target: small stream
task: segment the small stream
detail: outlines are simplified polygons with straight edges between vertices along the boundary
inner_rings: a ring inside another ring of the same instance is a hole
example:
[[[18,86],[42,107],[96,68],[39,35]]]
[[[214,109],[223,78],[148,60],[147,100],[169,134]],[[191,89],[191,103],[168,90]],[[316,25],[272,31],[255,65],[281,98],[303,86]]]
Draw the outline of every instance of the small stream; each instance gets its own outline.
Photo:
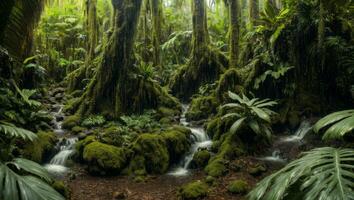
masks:
[[[65,136],[66,132],[62,127],[62,123],[64,119],[63,106],[64,105],[54,104],[52,107],[53,112],[51,112],[53,119],[52,123],[54,128],[53,132],[58,135],[60,139],[58,143],[56,145],[56,149],[59,150],[57,154],[52,157],[49,163],[45,164],[44,167],[52,174],[59,177],[64,175],[68,172],[69,168],[67,166],[67,162],[70,157],[74,154],[75,147],[75,143],[79,140],[78,139],[77,137],[66,138]]]
[[[193,159],[194,154],[201,148],[210,148],[212,144],[212,141],[206,133],[203,127],[201,126],[196,126],[189,123],[186,119],[186,114],[189,108],[189,105],[184,104],[183,106],[182,104],[182,114],[180,118],[180,124],[190,129],[192,133],[193,141],[191,148],[188,154],[184,157],[176,168],[175,168],[169,173],[167,174],[174,176],[184,176],[189,174],[189,167]]]
[[[281,136],[277,138],[276,139],[273,144],[272,151],[271,155],[263,157],[258,158],[258,160],[266,161],[268,162],[282,164],[286,164],[290,158],[289,155],[293,147],[297,147],[302,144],[304,143],[304,136],[311,131],[312,127],[310,120],[306,119],[301,122],[301,123],[298,128],[294,133],[294,134],[287,136]]]

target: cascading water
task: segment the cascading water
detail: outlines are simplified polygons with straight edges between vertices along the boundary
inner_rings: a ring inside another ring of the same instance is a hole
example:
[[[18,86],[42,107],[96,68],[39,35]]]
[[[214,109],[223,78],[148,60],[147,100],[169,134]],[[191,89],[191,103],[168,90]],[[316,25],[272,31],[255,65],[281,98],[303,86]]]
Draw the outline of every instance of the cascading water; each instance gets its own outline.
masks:
[[[57,176],[58,176],[62,175],[68,171],[68,169],[66,166],[67,161],[74,152],[75,143],[79,140],[75,137],[71,138],[63,138],[65,131],[62,127],[62,122],[64,118],[63,109],[63,105],[54,105],[52,114],[54,118],[53,121],[54,129],[54,133],[62,137],[58,143],[56,148],[60,151],[50,160],[49,164],[46,164],[45,167],[49,172]]]
[[[308,120],[303,120],[299,127],[293,135],[279,138],[278,140],[274,142],[275,146],[271,156],[267,156],[259,158],[259,160],[280,163],[286,163],[287,159],[281,156],[283,156],[286,152],[284,151],[290,151],[291,148],[294,144],[300,144],[306,135],[312,128],[311,122]],[[278,149],[282,148],[283,152]]]
[[[210,148],[212,144],[212,142],[209,137],[206,133],[203,127],[195,126],[191,125],[186,119],[186,114],[188,110],[189,106],[190,105],[182,105],[182,114],[180,120],[180,124],[190,129],[192,133],[193,144],[192,144],[190,152],[183,158],[178,167],[173,170],[173,171],[169,173],[169,175],[178,176],[184,176],[188,174],[188,169],[195,153],[201,148],[203,149],[206,148]]]

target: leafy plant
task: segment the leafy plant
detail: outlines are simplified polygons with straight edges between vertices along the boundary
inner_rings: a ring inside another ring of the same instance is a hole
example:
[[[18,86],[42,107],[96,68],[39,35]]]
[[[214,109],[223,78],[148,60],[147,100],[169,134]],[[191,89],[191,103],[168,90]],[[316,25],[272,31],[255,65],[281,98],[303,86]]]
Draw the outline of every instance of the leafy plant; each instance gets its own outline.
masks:
[[[152,111],[148,111],[141,115],[136,115],[124,116],[120,117],[125,126],[138,132],[143,132],[150,131],[155,128],[160,128],[161,126],[154,118],[154,116],[155,112],[151,110]]]
[[[345,111],[341,111],[330,114],[318,121],[314,126],[314,130],[317,134],[318,133],[322,130],[327,129],[324,134],[323,137],[324,140],[338,139],[342,138],[346,135],[353,132],[354,128],[354,110],[343,110]]]
[[[353,180],[354,174],[353,170],[354,166],[354,149],[338,149],[330,147],[324,147],[322,148],[317,148],[303,154],[303,157],[290,163],[279,171],[267,177],[257,184],[256,188],[251,191],[248,196],[250,200],[258,200],[262,199],[267,200],[294,199],[302,199],[306,200],[321,199],[339,199],[337,200],[353,199],[354,197],[353,188],[354,190]]]
[[[22,200],[23,199],[50,200],[64,200],[64,198],[47,183],[53,182],[47,171],[43,167],[36,163],[32,161],[19,158],[14,159],[14,160],[7,162],[0,160],[0,199]],[[30,131],[20,128],[13,126],[12,124],[1,122],[0,125],[0,141],[6,137],[15,138],[22,138],[26,140],[33,140],[37,138],[35,134]]]
[[[246,96],[242,94],[242,98],[238,95],[229,91],[229,97],[237,103],[229,103],[222,106],[223,109],[227,108],[228,114],[223,115],[223,119],[232,117],[236,119],[236,120],[231,127],[230,130],[231,133],[236,133],[241,127],[245,125],[252,129],[255,134],[259,135],[264,136],[269,139],[271,138],[271,116],[276,113],[268,108],[277,104],[277,102],[267,99],[261,100],[257,98],[250,99]]]
[[[103,125],[106,121],[104,117],[99,115],[95,115],[97,116],[91,116],[87,118],[82,122],[82,126],[89,127],[95,127]]]

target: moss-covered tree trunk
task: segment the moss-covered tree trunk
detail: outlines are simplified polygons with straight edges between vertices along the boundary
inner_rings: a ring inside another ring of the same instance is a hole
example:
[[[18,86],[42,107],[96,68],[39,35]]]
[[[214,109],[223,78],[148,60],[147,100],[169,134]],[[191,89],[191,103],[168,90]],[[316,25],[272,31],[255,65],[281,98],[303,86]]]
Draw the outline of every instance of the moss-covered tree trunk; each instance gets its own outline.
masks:
[[[188,63],[184,66],[179,69],[173,78],[170,83],[170,87],[173,93],[178,97],[184,100],[188,100],[192,95],[196,93],[199,87],[205,84],[214,82],[224,70],[224,66],[228,65],[227,59],[219,52],[217,50],[210,47],[210,41],[207,24],[207,13],[206,9],[205,0],[192,0],[192,19],[193,25],[192,48],[191,57]]]
[[[88,35],[88,40],[87,57],[87,61],[91,61],[94,58],[95,54],[95,49],[98,43],[98,31],[99,29],[97,17],[97,0],[87,0],[86,3],[86,27]]]
[[[249,17],[250,23],[252,27],[257,25],[257,21],[259,18],[259,0],[249,0]]]
[[[1,8],[0,13],[0,45],[3,42],[5,31],[8,21],[12,11],[12,9],[15,5],[15,1],[13,0],[9,0],[5,1],[2,1],[0,4]]]
[[[161,41],[162,21],[162,5],[161,0],[149,0],[150,2],[150,6],[152,25],[152,33],[153,53],[153,62],[155,67],[161,67],[160,45]]]
[[[230,40],[230,67],[237,67],[238,63],[239,49],[240,25],[240,21],[241,16],[240,9],[239,0],[229,0],[229,10],[230,24],[229,28]]]
[[[84,93],[79,111],[80,114],[99,113],[112,117],[116,117],[124,113],[141,112],[146,108],[154,108],[161,104],[169,106],[176,106],[176,101],[172,98],[159,86],[155,82],[145,79],[137,74],[137,70],[134,66],[133,48],[136,31],[142,3],[142,0],[112,0],[114,11],[114,24],[113,33],[107,45],[100,65],[95,76]]]

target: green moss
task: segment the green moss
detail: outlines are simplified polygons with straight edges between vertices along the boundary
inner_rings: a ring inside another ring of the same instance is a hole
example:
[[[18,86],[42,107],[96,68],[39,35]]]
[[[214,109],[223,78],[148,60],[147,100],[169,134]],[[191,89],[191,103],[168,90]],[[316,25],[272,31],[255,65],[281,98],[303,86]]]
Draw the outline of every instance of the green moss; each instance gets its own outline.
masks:
[[[226,161],[222,159],[218,158],[219,159],[214,159],[210,161],[209,162],[205,169],[205,172],[209,175],[215,177],[219,177],[224,175],[228,173],[228,172],[225,162],[226,164]]]
[[[88,163],[88,168],[90,173],[103,175],[110,174],[119,174],[126,164],[127,160],[126,152],[123,148],[119,148],[114,146],[108,145],[98,142],[93,142],[85,147],[83,155],[84,160]]]
[[[207,134],[214,140],[219,140],[223,134],[227,133],[232,125],[234,121],[230,118],[224,119],[222,121],[221,117],[215,117],[215,118],[208,122],[206,130]]]
[[[243,194],[247,193],[248,189],[248,187],[249,187],[247,182],[243,180],[237,180],[230,182],[227,188],[230,193],[237,194]]]
[[[63,122],[62,126],[64,129],[68,129],[69,130],[74,127],[79,125],[81,120],[81,117],[78,115],[71,115],[73,116],[68,116]]]
[[[96,141],[96,137],[94,136],[88,136],[82,140],[79,141],[75,144],[76,154],[79,160],[82,161],[83,159],[83,153],[86,146],[91,143]]]
[[[70,199],[70,195],[71,195],[70,189],[66,186],[65,185],[63,181],[55,181],[52,185],[53,188],[67,199]]]
[[[242,93],[244,90],[241,85],[242,83],[242,81],[236,68],[230,68],[222,75],[221,75],[216,91],[216,95],[218,99],[220,102],[224,102],[228,99],[229,99],[228,95],[228,91],[236,92],[238,94]]]
[[[263,173],[267,171],[266,167],[263,165],[257,165],[253,167],[249,167],[248,171],[250,175],[257,177],[255,176],[259,176]]]
[[[32,160],[39,163],[45,162],[48,157],[52,154],[57,141],[57,139],[56,135],[52,132],[40,132],[37,134],[38,138],[34,141],[24,146],[23,152],[23,156],[28,159]]]
[[[218,140],[214,141],[213,142],[211,148],[211,152],[216,153],[219,151],[221,144],[222,143]]]
[[[114,125],[103,130],[103,134],[102,132],[100,136],[100,141],[104,143],[120,147],[127,145],[129,145],[137,136],[137,134],[129,129],[128,128]]]
[[[212,176],[208,176],[205,178],[205,182],[210,185],[214,185],[216,182],[216,178]]]
[[[160,106],[157,110],[157,112],[160,117],[160,118],[167,117],[169,118],[177,116],[181,113],[179,112],[181,111],[173,109],[161,106],[161,108]]]
[[[194,154],[193,158],[192,163],[191,162],[193,168],[200,168],[205,167],[208,163],[209,160],[211,156],[209,152],[206,150],[201,150],[203,151],[199,151]]]
[[[208,118],[211,114],[216,113],[216,108],[218,107],[218,103],[216,98],[212,96],[206,96],[208,97],[200,96],[199,97],[193,98],[190,108],[186,114],[186,116],[187,120],[192,121],[197,121],[199,120]]]
[[[189,151],[190,147],[189,136],[191,135],[191,131],[190,130],[183,127],[177,126],[173,128],[162,133],[161,135],[165,141],[169,154],[171,163],[175,163],[179,161],[181,157],[182,156]]]
[[[196,181],[191,183],[190,183],[183,186],[179,189],[178,194],[179,199],[185,200],[189,200],[200,199],[207,196],[209,188],[207,184],[201,181]]]
[[[71,129],[74,134],[78,134],[86,130],[84,127],[78,126],[76,126]]]
[[[128,171],[133,172],[137,170],[146,170],[147,173],[152,173],[161,174],[166,172],[169,166],[169,154],[166,143],[163,137],[159,135],[155,134],[141,134],[134,143],[132,148],[133,156],[129,166],[130,170]]]
[[[75,98],[69,99],[64,107],[64,111],[71,114],[74,114],[78,107],[80,103],[81,98],[77,97]]]

